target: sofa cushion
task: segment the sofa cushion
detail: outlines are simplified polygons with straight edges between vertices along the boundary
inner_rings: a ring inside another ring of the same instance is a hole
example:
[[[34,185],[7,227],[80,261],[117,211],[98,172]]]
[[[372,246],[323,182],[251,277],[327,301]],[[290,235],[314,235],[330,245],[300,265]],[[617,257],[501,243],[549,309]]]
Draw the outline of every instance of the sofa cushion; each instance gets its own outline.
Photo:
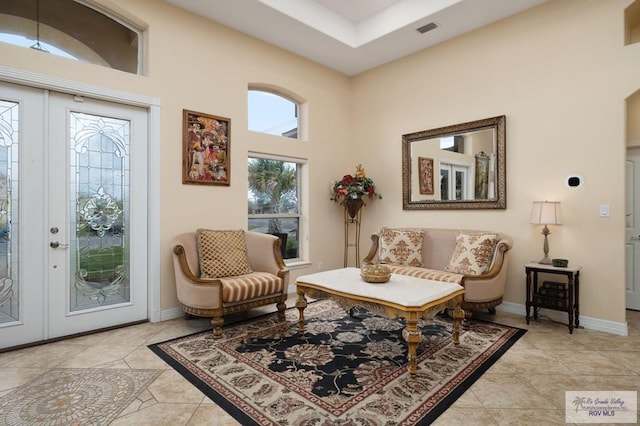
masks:
[[[487,272],[491,265],[496,244],[499,236],[495,233],[468,233],[460,230],[456,237],[456,245],[449,264],[445,267],[445,271],[468,275],[481,275]]]
[[[196,242],[200,267],[200,273],[202,278],[217,278],[242,275],[252,273],[251,269],[249,265],[245,236],[243,230],[218,230],[198,229],[196,233]]]
[[[451,283],[462,284],[464,275],[456,273],[430,269],[421,267],[414,267],[410,266],[387,264],[392,274],[396,274],[431,280]]]
[[[422,267],[422,248],[424,231],[404,230],[389,228],[381,228],[379,235],[380,242],[379,247],[379,263],[405,265],[418,267]]]

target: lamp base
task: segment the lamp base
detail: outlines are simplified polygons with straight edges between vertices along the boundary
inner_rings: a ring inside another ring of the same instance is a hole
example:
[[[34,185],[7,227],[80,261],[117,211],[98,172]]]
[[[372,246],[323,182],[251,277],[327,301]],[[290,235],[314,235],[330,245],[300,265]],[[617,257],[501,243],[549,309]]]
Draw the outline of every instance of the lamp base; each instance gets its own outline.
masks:
[[[549,249],[548,242],[548,236],[550,232],[546,224],[545,224],[543,228],[542,234],[544,235],[543,251],[544,255],[543,259],[538,262],[540,264],[551,265],[552,263],[551,259],[548,256]]]

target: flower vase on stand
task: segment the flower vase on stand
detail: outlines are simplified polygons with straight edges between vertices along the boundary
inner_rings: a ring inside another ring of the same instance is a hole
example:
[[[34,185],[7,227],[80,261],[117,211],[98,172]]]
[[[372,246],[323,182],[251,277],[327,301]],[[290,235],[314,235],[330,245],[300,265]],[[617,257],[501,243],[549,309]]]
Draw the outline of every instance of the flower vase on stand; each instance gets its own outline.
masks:
[[[357,198],[350,198],[352,197],[347,198],[342,202],[345,208],[347,213],[352,220],[356,218],[356,216],[362,207],[365,205],[362,199],[362,195],[358,195]]]
[[[362,208],[365,204],[363,200],[363,196],[367,196],[371,199],[378,198],[382,198],[377,192],[373,180],[367,177],[364,168],[358,164],[355,175],[344,175],[341,180],[332,182],[331,185],[331,200],[343,206],[344,210],[344,230],[345,234],[344,257],[344,266],[347,267],[348,261],[348,250],[350,246],[355,246],[356,267],[359,267],[360,262],[359,245]],[[354,244],[349,244],[349,224],[355,224],[355,240]]]

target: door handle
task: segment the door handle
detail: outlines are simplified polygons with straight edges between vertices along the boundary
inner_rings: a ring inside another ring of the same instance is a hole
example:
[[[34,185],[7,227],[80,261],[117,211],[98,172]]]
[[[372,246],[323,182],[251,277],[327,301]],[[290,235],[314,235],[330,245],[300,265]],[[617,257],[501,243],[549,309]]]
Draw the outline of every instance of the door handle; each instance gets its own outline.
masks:
[[[50,247],[55,249],[58,248],[67,248],[69,245],[70,244],[60,243],[57,241],[53,241],[51,242],[50,243]]]

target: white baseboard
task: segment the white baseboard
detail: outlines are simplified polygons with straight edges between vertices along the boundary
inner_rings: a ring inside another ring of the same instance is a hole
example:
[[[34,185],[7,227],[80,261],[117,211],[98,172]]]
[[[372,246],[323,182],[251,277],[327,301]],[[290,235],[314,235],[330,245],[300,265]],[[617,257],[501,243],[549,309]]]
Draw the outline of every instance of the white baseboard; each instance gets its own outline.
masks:
[[[178,318],[186,316],[184,312],[181,308],[177,307],[178,308],[172,308],[164,310],[161,310],[160,315],[160,321],[164,321]]]
[[[624,336],[628,336],[628,325],[625,321],[624,323],[616,322],[580,315],[579,319],[580,327],[583,328]],[[497,310],[518,315],[526,316],[526,309],[525,305],[517,304],[509,302],[504,302],[495,308]],[[540,309],[539,313],[555,321],[567,323],[568,319],[567,314],[559,311],[544,309]]]

